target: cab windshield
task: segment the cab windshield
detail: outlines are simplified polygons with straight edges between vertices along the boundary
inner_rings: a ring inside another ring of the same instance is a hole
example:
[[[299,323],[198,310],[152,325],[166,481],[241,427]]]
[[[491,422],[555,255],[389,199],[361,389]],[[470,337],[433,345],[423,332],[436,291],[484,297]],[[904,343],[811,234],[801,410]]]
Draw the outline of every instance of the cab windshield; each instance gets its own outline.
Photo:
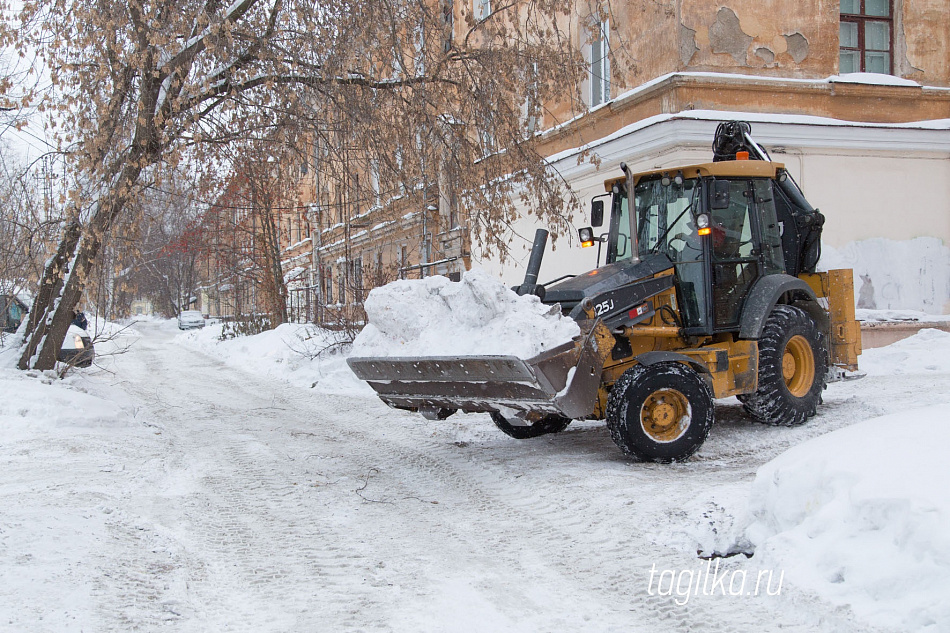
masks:
[[[666,253],[674,262],[698,259],[701,247],[694,221],[698,203],[700,186],[698,179],[686,179],[677,184],[674,180],[657,177],[639,181],[635,188],[635,201],[639,256],[643,258],[652,253]]]

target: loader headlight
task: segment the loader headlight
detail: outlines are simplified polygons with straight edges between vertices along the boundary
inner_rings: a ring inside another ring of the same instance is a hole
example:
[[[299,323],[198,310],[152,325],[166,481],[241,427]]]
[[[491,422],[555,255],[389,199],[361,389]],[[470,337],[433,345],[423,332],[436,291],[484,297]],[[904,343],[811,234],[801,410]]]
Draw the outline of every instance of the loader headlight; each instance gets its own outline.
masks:
[[[702,214],[697,217],[696,224],[698,228],[698,235],[703,236],[711,234],[711,230],[709,216],[706,214]]]
[[[581,244],[584,248],[593,246],[595,242],[593,231],[594,230],[590,227],[579,228],[578,233]]]
[[[80,335],[74,335],[74,345],[75,349],[82,349],[84,348],[84,344]]]

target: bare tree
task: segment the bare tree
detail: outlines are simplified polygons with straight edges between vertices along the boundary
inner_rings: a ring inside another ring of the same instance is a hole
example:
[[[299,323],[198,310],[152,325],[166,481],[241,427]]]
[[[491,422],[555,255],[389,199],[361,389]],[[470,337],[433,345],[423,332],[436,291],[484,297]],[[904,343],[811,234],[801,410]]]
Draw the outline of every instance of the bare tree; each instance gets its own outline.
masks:
[[[43,268],[43,263],[60,227],[59,220],[51,214],[44,195],[46,171],[42,169],[30,171],[6,151],[0,159],[0,258],[0,294],[11,295],[15,290],[32,288],[38,280]]]
[[[129,275],[130,283],[138,297],[148,298],[158,312],[170,317],[176,316],[189,307],[197,293],[199,274],[198,268],[201,249],[205,239],[192,190],[185,189],[191,180],[182,178],[181,180],[165,180],[166,188],[159,190],[153,189],[148,192],[142,205],[142,215],[145,226],[140,242],[141,254]]]
[[[293,180],[287,177],[288,155],[294,150],[272,136],[266,139],[250,139],[233,143],[228,181],[214,203],[201,217],[201,233],[204,239],[199,248],[208,263],[209,277],[206,281],[210,286],[232,288],[235,296],[253,295],[257,300],[235,306],[234,318],[266,316],[261,325],[274,327],[288,320],[287,291],[282,264],[283,243],[281,239],[284,216],[289,212],[296,211],[292,188]],[[255,292],[248,293],[243,286],[251,286]]]
[[[154,0],[26,0],[16,18],[16,28],[4,25],[5,44],[38,51],[55,86],[42,103],[74,174],[60,244],[45,270],[19,367],[52,368],[60,341],[109,231],[147,185],[158,182],[164,167],[175,167],[189,150],[200,158],[221,145],[272,125],[277,117],[311,115],[318,124],[339,119],[390,162],[403,181],[418,182],[438,157],[453,169],[463,188],[477,198],[471,228],[488,245],[502,245],[494,236],[511,221],[515,193],[535,199],[540,219],[562,228],[566,226],[565,199],[537,155],[521,108],[530,93],[529,112],[549,99],[576,96],[578,59],[558,26],[571,9],[571,3],[552,0],[514,0],[476,17],[468,3],[457,9],[441,0],[328,0],[318,3],[306,0]]]

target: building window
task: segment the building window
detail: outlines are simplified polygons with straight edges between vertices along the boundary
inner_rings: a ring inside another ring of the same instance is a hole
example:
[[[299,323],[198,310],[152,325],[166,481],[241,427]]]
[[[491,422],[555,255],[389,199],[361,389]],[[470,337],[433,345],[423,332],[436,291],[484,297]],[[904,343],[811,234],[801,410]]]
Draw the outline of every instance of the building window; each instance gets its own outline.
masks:
[[[453,0],[443,0],[442,6],[444,27],[444,34],[443,49],[446,54],[452,49],[454,30],[454,4]]]
[[[333,285],[332,270],[330,267],[326,267],[324,273],[325,271],[325,301],[327,305],[332,304],[333,300]]]
[[[362,257],[356,257],[351,264],[353,297],[354,303],[359,304],[363,302],[363,280]]]
[[[476,20],[485,20],[491,13],[491,4],[490,0],[473,0],[473,9]]]
[[[892,74],[893,25],[891,0],[840,0],[840,73],[867,72],[886,74]]]
[[[609,26],[609,21],[605,20],[595,25],[592,34],[590,57],[590,83],[591,89],[590,106],[595,107],[610,100]]]
[[[342,305],[346,304],[346,278],[345,269],[342,264],[338,269],[337,277],[338,279],[338,303]]]

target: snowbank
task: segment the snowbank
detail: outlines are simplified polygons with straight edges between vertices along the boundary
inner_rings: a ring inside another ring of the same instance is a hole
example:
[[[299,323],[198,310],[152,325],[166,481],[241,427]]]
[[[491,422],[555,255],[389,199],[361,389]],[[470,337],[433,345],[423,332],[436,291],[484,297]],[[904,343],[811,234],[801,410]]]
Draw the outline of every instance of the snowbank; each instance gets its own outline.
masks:
[[[453,282],[445,277],[435,276],[419,280],[398,281],[373,290],[364,303],[369,322],[354,342],[353,356],[501,355],[512,355],[527,359],[569,340],[580,333],[576,322],[562,315],[557,307],[545,306],[536,296],[519,296],[485,271],[474,269],[465,274],[461,282]]]
[[[856,320],[867,323],[887,323],[940,322],[950,322],[950,315],[946,314],[929,314],[921,311],[913,310],[890,310],[856,309]]]
[[[345,359],[348,345],[342,342],[341,333],[325,330],[311,324],[284,324],[256,335],[221,340],[222,324],[216,323],[199,330],[191,330],[176,337],[176,341],[200,350],[228,364],[326,393],[342,393],[354,395],[375,395],[364,382],[357,379],[346,364]]]
[[[950,373],[950,333],[931,328],[921,330],[915,335],[884,347],[865,350],[859,358],[859,367],[869,375],[878,376],[916,374]]]
[[[950,580],[950,468],[945,451],[950,444],[950,405],[941,405],[873,419],[818,437],[795,447],[760,468],[753,485],[750,506],[752,520],[745,532],[761,565],[773,564],[784,570],[789,581],[837,604],[849,606],[858,617],[879,626],[901,630],[944,630],[950,621],[950,603],[945,599]]]
[[[37,432],[47,432],[60,428],[97,428],[124,427],[132,424],[129,413],[117,403],[86,393],[69,381],[61,381],[54,373],[24,372],[10,368],[1,368],[0,373],[0,435],[7,443],[26,437],[34,437]]]

